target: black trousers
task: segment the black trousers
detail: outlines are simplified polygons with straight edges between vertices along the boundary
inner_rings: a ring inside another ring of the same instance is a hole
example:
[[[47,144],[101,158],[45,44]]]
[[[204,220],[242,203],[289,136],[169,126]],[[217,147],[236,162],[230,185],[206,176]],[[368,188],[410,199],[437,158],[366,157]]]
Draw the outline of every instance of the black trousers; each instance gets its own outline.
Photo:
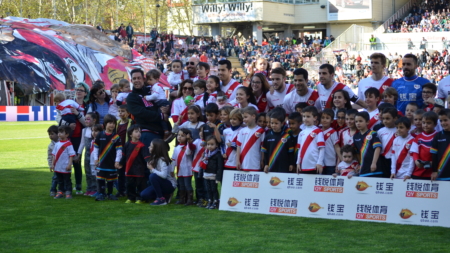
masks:
[[[71,177],[71,173],[62,173],[56,172],[57,180],[58,184],[58,188],[60,192],[66,192],[66,194],[71,194],[72,192],[72,186]]]
[[[141,193],[147,186],[146,181],[148,180],[144,177],[126,177],[127,195],[129,200],[134,200],[138,199],[140,200]]]
[[[208,199],[209,200],[219,200],[219,196],[217,188],[217,184],[215,180],[204,179],[204,183],[205,182]]]

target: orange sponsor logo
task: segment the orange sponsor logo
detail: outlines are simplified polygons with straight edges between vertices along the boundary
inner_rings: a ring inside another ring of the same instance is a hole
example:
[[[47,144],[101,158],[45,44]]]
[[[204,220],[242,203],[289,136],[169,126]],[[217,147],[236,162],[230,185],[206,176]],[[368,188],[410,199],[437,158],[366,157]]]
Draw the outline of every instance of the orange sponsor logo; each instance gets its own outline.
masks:
[[[426,198],[437,199],[438,197],[438,193],[434,192],[420,192],[410,191],[406,191],[406,197],[421,198]]]
[[[232,197],[231,196],[227,202],[228,205],[232,207],[236,206],[238,203],[242,203],[240,202],[236,199],[237,198]]]
[[[356,219],[374,220],[379,221],[386,221],[387,217],[387,215],[381,214],[376,214],[360,213],[356,213]]]
[[[322,209],[324,208],[319,205],[320,204],[315,203],[311,203],[308,208],[309,211],[312,212],[316,212],[320,210],[321,209]]]
[[[269,182],[272,186],[276,186],[280,184],[280,183],[284,181],[282,181],[277,177],[272,177]]]
[[[412,216],[416,214],[412,213],[412,211],[408,209],[402,209],[400,213],[401,214],[399,214],[402,219],[408,219]]]
[[[269,212],[273,213],[277,213],[292,214],[296,214],[297,212],[297,208],[291,208],[275,207],[270,207]]]
[[[368,187],[372,187],[363,181],[358,181],[356,185],[356,189],[359,191],[365,191]]]
[[[234,181],[233,183],[233,187],[237,187],[252,188],[257,188],[259,187],[259,183],[257,182],[244,182]]]
[[[343,193],[344,190],[343,187],[337,187],[321,186],[314,186],[314,191],[317,192],[322,192],[339,193]]]

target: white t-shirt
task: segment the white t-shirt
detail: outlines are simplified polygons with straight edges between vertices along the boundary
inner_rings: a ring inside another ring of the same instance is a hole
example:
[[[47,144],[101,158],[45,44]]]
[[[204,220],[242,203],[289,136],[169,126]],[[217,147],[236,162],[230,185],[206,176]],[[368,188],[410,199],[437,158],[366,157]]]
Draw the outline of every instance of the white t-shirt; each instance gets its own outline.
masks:
[[[365,101],[365,97],[364,92],[368,89],[372,87],[373,87],[379,90],[384,82],[389,78],[386,76],[383,77],[383,78],[377,81],[373,80],[372,77],[369,77],[361,80],[358,85],[358,96],[361,100]],[[381,93],[380,96],[382,95]]]
[[[301,169],[305,171],[309,171],[316,170],[316,165],[318,164],[323,165],[323,150],[322,153],[322,157],[320,154],[320,150],[325,148],[324,136],[322,131],[318,127],[314,126],[306,126],[300,133],[298,137],[298,143],[299,149],[298,153],[297,164],[301,164]],[[312,138],[311,142],[307,143],[307,140],[310,139],[309,136]]]
[[[379,123],[380,123],[379,116],[379,112],[378,108],[369,113],[366,109],[363,109],[367,112],[368,112],[370,118],[369,121],[368,125],[368,129],[373,129],[373,127]]]
[[[337,132],[332,128],[331,127],[326,130],[323,131],[324,138],[325,142],[325,151],[324,162],[324,166],[336,166],[336,160],[337,162],[336,156],[337,156],[334,145],[339,143],[339,140]]]
[[[405,139],[399,136],[395,138],[393,145],[392,151],[391,162],[391,174],[395,174],[395,178],[403,178],[406,176],[410,176],[413,172],[415,165],[414,160],[411,154],[411,150],[412,144],[410,141],[415,139],[409,134]],[[405,147],[407,151],[405,158],[403,156],[404,161],[399,161],[400,156]],[[397,172],[397,162],[402,163]]]
[[[439,80],[438,89],[438,98],[443,99],[445,103],[445,101],[450,94],[450,76],[448,76],[446,77],[440,81]]]
[[[56,143],[54,148],[52,154],[54,158],[54,171],[60,173],[66,173],[71,174],[71,169],[70,171],[66,171],[67,166],[69,165],[70,157],[74,157],[76,154],[73,147],[71,142],[67,140],[68,141],[59,141]]]
[[[382,149],[380,154],[384,154],[385,158],[390,159],[391,159],[392,154],[392,150],[393,144],[390,144],[391,148],[390,146],[389,150],[386,149],[388,144],[395,139],[396,135],[396,128],[391,128],[383,127],[377,131],[377,134],[382,144]]]
[[[265,135],[264,131],[258,132],[261,128],[259,126],[255,126],[255,127],[251,129],[247,127],[241,129],[238,134],[237,142],[237,146],[240,147],[241,153],[241,157],[243,157],[241,164],[242,170],[247,171],[260,171],[261,149],[261,145],[264,139]],[[236,159],[240,159],[237,156]]]
[[[298,95],[298,94],[295,89],[284,97],[283,106],[287,114],[291,114],[291,113],[295,112],[295,107],[298,103],[302,102],[309,103],[307,104],[311,106],[315,106],[320,110],[321,110],[321,106],[318,97],[319,97],[317,91],[314,90],[310,88],[308,88],[308,92],[303,96]]]
[[[117,95],[116,100],[122,102],[122,104],[126,104],[126,100],[127,96],[131,93],[129,92],[121,92]]]
[[[192,170],[195,172],[199,172],[200,170],[200,163],[202,159],[203,155],[205,151],[205,148],[200,145],[203,143],[203,140],[199,139],[195,139],[197,140],[194,140],[193,145],[195,145],[195,150],[193,153],[193,157]],[[191,154],[192,152],[190,149],[188,153]]]
[[[151,95],[147,95],[146,98],[147,101],[166,100],[166,96],[164,91],[158,83],[155,83],[155,84],[151,86]]]
[[[355,160],[354,159],[351,163],[347,163],[343,161],[340,162],[337,167],[338,170],[340,175],[343,176],[347,176],[354,175],[355,173],[355,168],[360,164]]]
[[[241,87],[242,85],[235,80],[233,79],[231,79],[228,84],[224,86],[222,82],[221,83],[220,85],[221,89],[228,98],[229,101],[234,100],[236,96],[237,88]]]
[[[285,89],[281,92],[276,91],[278,90],[274,90],[273,94],[270,94],[270,91],[266,93],[266,97],[268,102],[269,110],[273,109],[275,107],[279,106],[283,106],[284,99],[288,93],[289,94],[292,91],[293,85],[289,84],[285,84]]]
[[[228,154],[227,159],[224,166],[226,168],[236,168],[236,153],[237,141],[237,137],[242,127],[239,128],[233,131],[231,127],[230,128],[226,128],[223,132],[224,141],[225,149],[225,154]],[[231,143],[231,147],[227,147],[227,143]]]
[[[179,116],[180,118],[182,114],[187,113],[187,107],[184,101],[184,98],[182,97],[175,99],[172,104],[171,112],[171,116],[175,123],[178,119]],[[176,116],[175,118],[173,117]]]
[[[174,166],[177,166],[177,177],[188,177],[192,176],[192,155],[187,155],[186,153],[188,149],[189,148],[184,146],[186,145],[179,145],[175,147],[172,157],[172,159],[175,163]]]
[[[350,128],[346,128],[348,129],[343,130],[340,135],[340,146],[343,147],[345,145],[353,145],[353,135],[350,134]],[[357,130],[355,133],[358,132]]]
[[[334,83],[329,89],[325,89],[324,84],[323,86],[320,82],[319,85],[318,83],[317,90],[319,94],[319,98],[321,106],[321,109],[324,110],[326,106],[328,100],[331,95],[332,92],[338,84],[338,82],[334,82]],[[353,102],[357,102],[359,99],[357,95],[347,86],[344,86],[343,89],[349,93],[350,100]]]
[[[73,108],[78,109],[76,110],[80,112],[84,111],[84,108],[76,102],[75,101],[70,99],[66,99],[58,104],[55,108],[61,112],[61,115],[65,115],[72,114],[71,108]]]

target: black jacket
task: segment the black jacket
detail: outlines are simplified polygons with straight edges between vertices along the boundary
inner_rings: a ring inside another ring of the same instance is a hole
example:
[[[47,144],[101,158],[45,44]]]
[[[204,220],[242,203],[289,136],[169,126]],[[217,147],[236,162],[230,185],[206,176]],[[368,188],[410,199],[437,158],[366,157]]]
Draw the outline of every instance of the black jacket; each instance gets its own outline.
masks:
[[[216,180],[218,181],[222,181],[223,171],[224,165],[224,161],[221,152],[219,152],[221,151],[217,152],[212,156],[208,159],[208,163],[205,172],[210,173],[216,174]]]
[[[150,91],[148,87],[141,88],[143,89],[138,89],[134,88],[132,92],[128,96],[126,100],[127,102],[127,108],[129,112],[134,118],[135,123],[140,125],[142,129],[150,130],[151,131],[156,132],[162,135],[163,129],[161,123],[163,119],[163,116],[158,106],[152,103],[145,100],[144,96],[150,94]]]

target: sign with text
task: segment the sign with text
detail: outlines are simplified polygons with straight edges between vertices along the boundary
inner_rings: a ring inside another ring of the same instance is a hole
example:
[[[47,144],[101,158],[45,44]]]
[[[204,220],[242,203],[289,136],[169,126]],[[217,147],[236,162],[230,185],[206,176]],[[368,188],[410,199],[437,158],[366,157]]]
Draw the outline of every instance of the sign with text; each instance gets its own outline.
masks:
[[[328,21],[348,20],[365,19],[372,19],[372,0],[328,0],[327,3],[328,17]]]
[[[192,6],[194,14],[194,23],[208,23],[231,22],[254,21],[262,19],[262,3],[256,2],[242,2],[238,3],[209,4],[196,5]]]
[[[220,210],[266,214],[272,214],[331,219],[341,219],[419,225],[450,227],[450,210],[447,205],[450,199],[450,183],[441,181],[406,180],[406,182],[395,179],[354,177],[350,179],[346,177],[337,177],[318,175],[300,175],[288,173],[268,173],[233,171],[224,171],[221,194]]]
[[[56,110],[55,106],[0,106],[0,122],[4,121],[8,122],[23,121],[54,121],[56,116]]]

